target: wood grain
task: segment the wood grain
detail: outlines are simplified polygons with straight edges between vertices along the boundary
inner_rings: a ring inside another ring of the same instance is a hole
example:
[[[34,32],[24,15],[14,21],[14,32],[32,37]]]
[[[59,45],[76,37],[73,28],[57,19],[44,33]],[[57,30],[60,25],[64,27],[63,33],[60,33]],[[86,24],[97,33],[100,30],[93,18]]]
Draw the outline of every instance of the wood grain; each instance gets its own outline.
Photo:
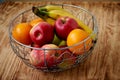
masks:
[[[44,2],[40,1],[42,2],[9,2],[1,3],[0,6],[0,80],[120,80],[120,36],[119,38],[120,32],[120,2],[87,2],[71,1],[67,2],[67,1],[58,2],[60,1],[48,2]],[[37,6],[43,4],[54,4],[52,3],[71,4],[83,7],[87,9],[93,13],[96,17],[98,24],[99,32],[98,36],[98,40],[97,45],[96,45],[92,55],[88,57],[88,59],[83,63],[82,63],[77,67],[76,68],[61,72],[53,73],[43,73],[45,72],[35,70],[25,65],[13,52],[11,48],[9,43],[8,30],[9,24],[13,17],[19,13],[27,8],[32,7],[33,5]]]

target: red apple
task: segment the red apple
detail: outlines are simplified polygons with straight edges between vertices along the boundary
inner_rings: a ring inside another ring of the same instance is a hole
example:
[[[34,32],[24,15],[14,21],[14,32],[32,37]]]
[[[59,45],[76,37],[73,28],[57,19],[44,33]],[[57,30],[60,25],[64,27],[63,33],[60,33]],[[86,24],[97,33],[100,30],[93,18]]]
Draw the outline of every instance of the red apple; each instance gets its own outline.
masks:
[[[46,22],[40,22],[40,23],[34,26],[30,31],[30,36],[32,40],[35,44],[37,44],[41,46],[47,43],[51,43],[54,37],[54,29],[51,25]]]
[[[30,56],[30,60],[31,64],[38,68],[47,67],[51,67],[61,62],[61,58],[58,56],[60,56],[60,52],[58,50],[54,50],[59,48],[59,47],[53,44],[46,44],[41,47],[42,48],[44,49],[40,50],[35,50],[35,49],[31,51]]]
[[[58,36],[59,37],[64,40],[66,40],[67,37],[71,30],[76,29],[74,28],[78,28],[78,23],[76,22],[77,21],[72,18],[68,17],[61,17],[57,19],[55,23],[55,29]]]

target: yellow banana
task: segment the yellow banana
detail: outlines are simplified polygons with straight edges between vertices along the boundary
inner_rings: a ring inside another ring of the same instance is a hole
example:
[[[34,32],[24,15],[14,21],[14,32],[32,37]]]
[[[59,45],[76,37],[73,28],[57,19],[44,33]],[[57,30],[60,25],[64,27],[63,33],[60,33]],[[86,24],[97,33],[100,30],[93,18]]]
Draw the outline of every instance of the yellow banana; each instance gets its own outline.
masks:
[[[74,17],[70,14],[67,14],[69,13],[64,10],[53,10],[48,12],[48,16],[54,19],[56,19],[60,17],[66,16],[70,17]]]
[[[62,10],[62,7],[53,5],[45,5],[47,6],[40,8],[44,10],[45,8],[47,11],[56,10]]]
[[[51,18],[46,18],[45,21],[52,25],[53,26],[54,26],[55,20]]]

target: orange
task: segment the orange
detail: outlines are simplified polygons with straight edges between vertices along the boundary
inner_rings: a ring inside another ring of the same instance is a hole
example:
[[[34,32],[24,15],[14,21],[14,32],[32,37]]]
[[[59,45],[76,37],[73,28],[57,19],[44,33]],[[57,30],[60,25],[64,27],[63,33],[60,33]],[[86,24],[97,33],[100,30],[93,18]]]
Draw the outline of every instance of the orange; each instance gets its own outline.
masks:
[[[79,43],[82,41],[86,39],[89,35],[89,34],[81,29],[76,29],[72,30],[69,34],[67,38],[67,45],[72,47],[69,48],[70,50],[71,51],[75,54],[82,54],[86,52],[84,51],[88,51],[92,45],[92,39],[90,38],[85,41],[86,42]]]
[[[26,23],[20,23],[18,24],[13,28],[12,35],[16,40],[22,43],[27,45],[31,44],[32,41],[31,40],[29,33],[32,27],[30,24]]]
[[[32,26],[32,27],[39,23],[45,21],[41,18],[38,18],[31,20],[30,23]]]

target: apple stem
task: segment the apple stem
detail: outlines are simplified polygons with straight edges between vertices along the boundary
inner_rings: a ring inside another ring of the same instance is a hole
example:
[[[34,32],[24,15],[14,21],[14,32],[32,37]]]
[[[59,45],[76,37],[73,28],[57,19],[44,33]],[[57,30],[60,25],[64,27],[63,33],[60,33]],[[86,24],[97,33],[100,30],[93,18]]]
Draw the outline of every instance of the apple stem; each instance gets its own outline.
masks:
[[[39,37],[41,35],[37,30],[34,35],[37,37]]]
[[[62,21],[63,25],[66,21],[64,18]]]
[[[40,35],[40,33],[39,33],[35,36],[39,37]]]

